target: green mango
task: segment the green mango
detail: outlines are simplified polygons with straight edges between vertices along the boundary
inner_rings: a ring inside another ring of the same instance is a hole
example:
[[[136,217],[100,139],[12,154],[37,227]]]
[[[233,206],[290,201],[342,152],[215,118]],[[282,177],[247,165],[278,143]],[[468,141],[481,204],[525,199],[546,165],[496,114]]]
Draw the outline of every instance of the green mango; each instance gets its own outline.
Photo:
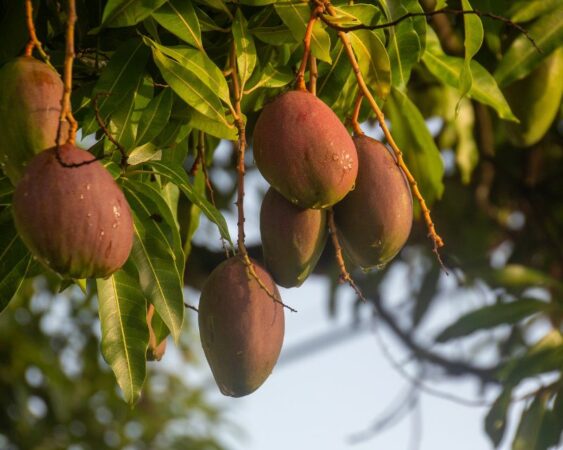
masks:
[[[540,141],[547,132],[557,115],[560,106],[563,89],[563,48],[559,48],[526,77],[511,84],[503,91],[514,113],[520,121],[519,125],[511,122],[506,124],[508,138],[513,145],[519,147],[528,147]]]
[[[60,120],[61,102],[64,88],[63,83],[58,73],[48,65],[30,56],[23,56],[14,59],[4,65],[0,70],[0,149],[0,165],[14,186],[21,177],[28,162],[34,155],[55,145],[56,138]],[[66,141],[67,125],[65,122],[61,132],[61,142]]]

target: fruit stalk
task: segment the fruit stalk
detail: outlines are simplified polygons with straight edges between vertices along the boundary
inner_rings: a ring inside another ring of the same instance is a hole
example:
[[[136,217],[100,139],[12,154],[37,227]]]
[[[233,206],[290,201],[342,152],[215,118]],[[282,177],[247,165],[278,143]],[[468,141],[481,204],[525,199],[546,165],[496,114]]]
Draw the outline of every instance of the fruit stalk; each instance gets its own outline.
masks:
[[[29,41],[26,47],[24,52],[25,56],[32,56],[33,49],[36,48],[41,57],[45,62],[49,63],[49,57],[42,48],[42,44],[37,37],[33,19],[33,9],[32,0],[25,0],[26,18],[26,23],[29,35]]]
[[[383,113],[379,107],[364,80],[355,56],[350,42],[345,32],[339,30],[338,35],[344,46],[348,58],[353,68],[359,88],[362,94],[368,101],[371,107],[374,112],[388,142],[395,154],[397,159],[397,163],[403,171],[408,180],[414,195],[418,200],[428,231],[428,236],[432,239],[434,246],[433,250],[442,266],[443,264],[437,250],[445,244],[442,239],[436,232],[434,223],[431,218],[430,211],[420,191],[416,180],[406,165],[404,161],[402,152],[395,142],[385,122]],[[335,16],[336,12],[329,2],[324,3],[326,10],[330,15]]]
[[[317,5],[311,12],[311,16],[308,23],[303,41],[304,43],[304,51],[301,63],[298,71],[296,76],[295,85],[296,89],[300,90],[305,91],[307,90],[305,82],[305,72],[308,60],[310,55],[311,41],[314,24],[320,14],[324,8],[322,5]]]

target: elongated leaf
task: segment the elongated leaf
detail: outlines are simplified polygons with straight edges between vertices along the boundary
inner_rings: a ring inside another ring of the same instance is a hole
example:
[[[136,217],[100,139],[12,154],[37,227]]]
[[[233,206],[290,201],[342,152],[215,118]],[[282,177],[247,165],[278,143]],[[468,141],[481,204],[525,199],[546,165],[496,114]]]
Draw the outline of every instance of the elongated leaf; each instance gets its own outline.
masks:
[[[292,33],[295,39],[299,42],[303,41],[308,23],[311,15],[311,7],[307,4],[292,3],[288,4],[277,4],[274,6],[277,13]],[[331,45],[330,40],[330,36],[317,20],[314,25],[311,41],[311,51],[313,55],[321,60],[331,63],[330,50]]]
[[[168,122],[171,113],[173,101],[173,94],[171,88],[165,88],[159,94],[152,98],[140,117],[136,140],[136,145],[140,146],[154,139],[164,128]]]
[[[102,19],[102,26],[111,27],[123,27],[135,25],[149,16],[153,11],[161,6],[167,0],[109,0],[105,7]]]
[[[501,118],[513,121],[518,121],[512,112],[505,98],[492,75],[476,61],[473,60],[470,62],[472,74],[472,84],[468,96],[482,103],[493,107]],[[435,33],[429,31],[427,35],[427,48],[422,60],[431,73],[444,83],[455,88],[460,89],[460,79],[464,64],[463,58],[455,57],[446,55],[441,48],[437,37]]]
[[[19,237],[12,221],[6,220],[0,224],[0,312],[4,310],[21,286],[31,265],[33,260],[31,255],[24,243]]]
[[[158,50],[165,55],[172,58],[189,71],[220,98],[226,105],[230,105],[229,89],[226,80],[221,71],[209,57],[200,51],[184,46],[178,46],[170,47],[164,46],[146,37],[143,37],[145,44],[153,48]]]
[[[123,180],[123,185],[130,191],[134,192],[143,203],[147,204],[146,198],[150,200],[157,210],[152,212],[152,215],[158,214],[156,221],[159,223],[164,222],[169,227],[169,232],[165,234],[165,229],[162,225],[158,230],[164,234],[159,235],[166,239],[170,246],[170,250],[174,256],[179,277],[183,278],[185,259],[182,248],[181,239],[174,214],[163,196],[162,192],[154,185],[157,183],[142,183],[131,179]]]
[[[381,17],[381,12],[375,5],[369,4],[359,4],[342,5],[338,6],[337,10],[343,13],[348,14],[356,18],[358,22],[364,25],[369,26],[375,25]]]
[[[386,98],[390,91],[391,71],[389,56],[383,43],[374,32],[366,30],[360,30],[349,33],[350,40],[357,57],[361,72],[366,82],[377,94],[382,99]]]
[[[250,30],[253,35],[260,40],[268,44],[278,46],[284,44],[290,44],[298,42],[291,32],[287,26],[283,25],[277,25],[279,26],[265,27],[257,27]]]
[[[294,78],[293,73],[288,69],[278,67],[274,67],[270,62],[260,73],[260,77],[252,77],[257,81],[253,84],[252,79],[249,84],[252,85],[244,93],[248,94],[259,88],[276,88],[285,86],[291,82]]]
[[[168,226],[153,219],[153,214],[159,211],[151,200],[130,190],[125,191],[134,216],[134,242],[131,257],[138,271],[140,285],[144,294],[165,322],[176,342],[180,334],[184,315],[182,275],[178,273],[174,253],[166,238]]]
[[[494,74],[496,80],[501,87],[511,84],[512,82],[523,78],[528,74],[545,58],[556,48],[562,45],[563,39],[563,6],[560,6],[550,13],[543,16],[532,24],[528,29],[530,35],[542,51],[541,53],[537,51],[529,40],[523,35],[516,38],[508,50],[499,64]]]
[[[133,405],[139,398],[146,374],[146,352],[149,336],[146,318],[146,300],[138,285],[138,281],[122,269],[116,272],[106,279],[97,279],[98,300],[102,339],[101,345],[103,357],[111,367],[127,402]]]
[[[544,14],[551,12],[561,5],[561,0],[517,0],[511,2],[511,6],[507,15],[515,22],[528,22]]]
[[[197,111],[193,109],[188,114],[188,120],[187,125],[193,129],[198,129],[205,132],[207,134],[223,139],[231,140],[232,141],[237,140],[238,136],[236,127],[230,124],[228,125],[222,122],[214,121],[205,116]]]
[[[538,313],[547,311],[550,306],[546,303],[538,300],[530,299],[522,299],[514,302],[489,305],[469,313],[461,317],[453,324],[449,326],[443,331],[439,335],[436,339],[439,342],[445,342],[449,340],[467,335],[477,331],[488,329],[501,325],[506,324],[512,325],[527,317],[531,316]]]
[[[177,185],[190,201],[198,206],[207,217],[211,221],[216,224],[222,237],[228,241],[232,246],[232,241],[224,218],[217,208],[212,205],[208,200],[193,188],[190,183],[185,172],[181,166],[169,163],[165,164],[157,161],[151,161],[146,164],[154,169],[156,173],[170,180]]]
[[[118,48],[98,80],[92,92],[92,98],[97,96],[97,106],[101,117],[105,120],[118,106],[131,89],[138,84],[139,80],[144,77],[144,69],[148,56],[148,50],[138,38],[127,42]],[[83,131],[86,135],[94,131],[99,127],[93,113],[89,119],[82,124]]]
[[[201,32],[199,22],[193,5],[191,1],[179,0],[166,0],[166,2],[158,9],[152,13],[152,17],[163,27],[178,37],[185,42],[203,51],[204,50],[201,38]]]
[[[317,84],[317,95],[329,106],[334,109],[334,105],[338,103],[339,98],[343,95],[343,87],[347,85],[349,81],[354,75],[346,55],[345,48],[339,40],[335,45],[331,53],[333,61],[328,70],[319,80]]]
[[[537,395],[534,399],[522,414],[512,446],[512,450],[547,450],[547,447],[540,447],[542,423],[547,412],[544,397],[543,395]]]
[[[512,390],[511,386],[507,386],[498,396],[491,407],[485,419],[485,431],[492,441],[494,446],[497,447],[500,443],[504,435],[506,429],[508,408],[510,407],[512,396]]]
[[[406,86],[413,66],[419,59],[422,53],[423,47],[413,23],[413,20],[404,20],[396,26],[389,29],[389,38],[387,46],[391,65],[392,85],[400,88]],[[407,8],[398,2],[389,0],[385,0],[380,3],[390,21],[402,16],[408,12]],[[410,0],[408,4],[414,12],[422,12],[420,5],[411,5]]]
[[[440,153],[429,131],[421,113],[408,97],[394,87],[386,103],[387,116],[391,122],[391,131],[397,143],[403,152],[406,163],[418,183],[425,200],[430,203],[441,197],[444,187],[442,181],[444,169]]]
[[[220,101],[215,92],[211,91],[199,78],[181,64],[167,57],[157,49],[153,48],[153,54],[154,60],[162,75],[167,82],[177,95],[189,105],[205,116],[229,126],[230,124],[226,117]]]
[[[252,35],[248,32],[248,25],[246,20],[240,9],[237,10],[232,27],[232,31],[235,44],[237,64],[240,80],[240,89],[244,91],[245,84],[252,74],[257,63],[256,49]]]
[[[480,17],[473,14],[464,14],[464,28],[465,32],[464,41],[465,52],[464,63],[460,76],[460,80],[459,87],[461,92],[461,96],[464,97],[470,90],[473,82],[473,78],[471,68],[471,62],[472,60],[479,50],[482,44],[484,36],[484,31]],[[473,10],[469,1],[470,0],[462,0],[462,6],[464,10]]]

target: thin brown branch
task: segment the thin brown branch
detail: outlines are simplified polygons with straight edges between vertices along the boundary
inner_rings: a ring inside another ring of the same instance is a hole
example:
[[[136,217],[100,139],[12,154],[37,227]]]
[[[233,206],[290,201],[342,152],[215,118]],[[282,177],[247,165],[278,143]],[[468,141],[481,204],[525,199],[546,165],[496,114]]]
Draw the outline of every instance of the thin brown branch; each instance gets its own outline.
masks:
[[[33,7],[32,0],[25,0],[26,19],[26,23],[29,35],[29,41],[25,48],[24,55],[27,56],[32,56],[33,51],[34,47],[38,52],[43,60],[47,63],[49,63],[49,57],[42,48],[42,44],[39,40],[37,36],[33,18]]]
[[[504,24],[517,30],[525,36],[539,53],[543,53],[527,30],[523,27],[507,18],[490,12],[486,12],[478,10],[464,10],[448,8],[443,8],[434,11],[420,12],[410,12],[403,15],[394,20],[382,24],[372,25],[367,25],[361,24],[348,27],[342,27],[328,20],[321,13],[319,17],[326,25],[335,30],[341,32],[346,32],[365,29],[372,30],[394,27],[405,20],[415,17],[431,17],[440,14],[459,16],[468,15],[475,15],[481,18],[487,18],[504,23]]]
[[[311,41],[314,24],[321,13],[323,9],[322,5],[319,5],[311,10],[311,15],[308,23],[306,29],[305,35],[303,40],[304,48],[303,55],[300,66],[296,75],[295,84],[295,88],[299,90],[306,91],[305,76],[305,72],[309,58],[311,45]]]
[[[364,95],[360,92],[357,97],[355,102],[352,116],[350,120],[350,123],[356,135],[360,136],[364,135],[364,133],[360,126],[359,121],[359,116],[362,102]]]
[[[399,166],[403,171],[411,187],[412,192],[419,202],[421,209],[428,231],[428,235],[433,242],[433,250],[442,268],[445,268],[437,250],[445,244],[442,239],[437,233],[428,208],[415,179],[404,161],[402,152],[394,140],[385,122],[383,113],[377,104],[367,85],[364,80],[350,42],[345,32],[339,30],[338,35],[344,46],[348,58],[352,66],[361,93],[368,101],[388,142],[395,154]],[[328,13],[334,16],[337,13],[328,1],[325,5]]]
[[[329,231],[335,251],[335,256],[340,272],[340,279],[344,282],[348,283],[356,293],[361,300],[365,302],[366,298],[349,273],[346,267],[344,260],[341,246],[337,235],[337,231],[334,219],[334,213],[332,208],[327,209],[327,219]]]
[[[184,306],[185,308],[196,312],[196,313],[200,313],[199,312],[198,308],[189,304],[185,302],[184,301]]]
[[[68,137],[68,142],[73,145],[75,142],[78,125],[72,113],[71,103],[70,99],[72,90],[72,85],[73,65],[75,53],[74,46],[74,41],[75,23],[77,19],[76,12],[75,0],[68,0],[66,39],[63,79],[64,87],[63,97],[61,103],[61,113],[60,122],[65,121],[69,124]],[[57,149],[60,136],[61,127],[59,123],[59,129],[57,135]]]

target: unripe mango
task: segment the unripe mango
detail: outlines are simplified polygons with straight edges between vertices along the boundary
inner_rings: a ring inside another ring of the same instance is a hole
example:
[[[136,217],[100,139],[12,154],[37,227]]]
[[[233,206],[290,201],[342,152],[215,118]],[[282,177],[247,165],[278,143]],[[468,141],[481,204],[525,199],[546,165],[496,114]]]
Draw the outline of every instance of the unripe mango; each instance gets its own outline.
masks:
[[[262,203],[260,215],[260,229],[264,259],[266,267],[278,285],[288,288],[300,286],[313,270],[322,252],[327,239],[326,218],[325,211],[313,209],[303,209],[292,204],[271,187],[265,195]]]
[[[413,215],[411,192],[407,180],[387,147],[377,140],[362,135],[354,137],[359,159],[359,170],[355,188],[344,199],[334,207],[335,221],[344,251],[354,263],[365,269],[382,266],[391,260],[404,245],[410,233]]]
[[[52,148],[37,155],[31,160],[22,178],[16,187],[13,199],[13,214],[16,227],[22,239],[36,258],[51,269],[68,278],[104,278],[116,271],[126,262],[132,247],[133,237],[132,217],[129,206],[122,192],[109,173],[99,161],[77,167],[63,167],[57,159],[56,150]],[[59,150],[60,159],[66,164],[78,164],[94,159],[93,154],[69,144],[63,144]]]
[[[0,70],[0,165],[12,183],[16,185],[23,173],[26,165],[34,155],[55,145],[61,110],[61,101],[63,93],[63,83],[58,73],[48,65],[30,56],[21,56],[5,64]],[[61,143],[66,141],[68,126],[64,121],[61,131]]]
[[[254,132],[254,157],[258,168],[266,180],[289,201],[303,208],[325,208],[341,200],[350,190],[354,184],[358,168],[357,154],[348,131],[329,107],[311,93],[300,91],[291,91],[283,94],[271,103],[265,106],[256,124]]]
[[[218,386],[224,395],[235,397],[248,395],[260,387],[270,374],[279,356],[284,336],[284,311],[282,306],[271,298],[268,294],[248,272],[244,261],[237,255],[226,260],[214,269],[203,286],[200,300],[198,317],[201,340],[206,357]],[[272,278],[264,269],[254,262],[256,273],[272,294],[279,298],[279,293]]]

